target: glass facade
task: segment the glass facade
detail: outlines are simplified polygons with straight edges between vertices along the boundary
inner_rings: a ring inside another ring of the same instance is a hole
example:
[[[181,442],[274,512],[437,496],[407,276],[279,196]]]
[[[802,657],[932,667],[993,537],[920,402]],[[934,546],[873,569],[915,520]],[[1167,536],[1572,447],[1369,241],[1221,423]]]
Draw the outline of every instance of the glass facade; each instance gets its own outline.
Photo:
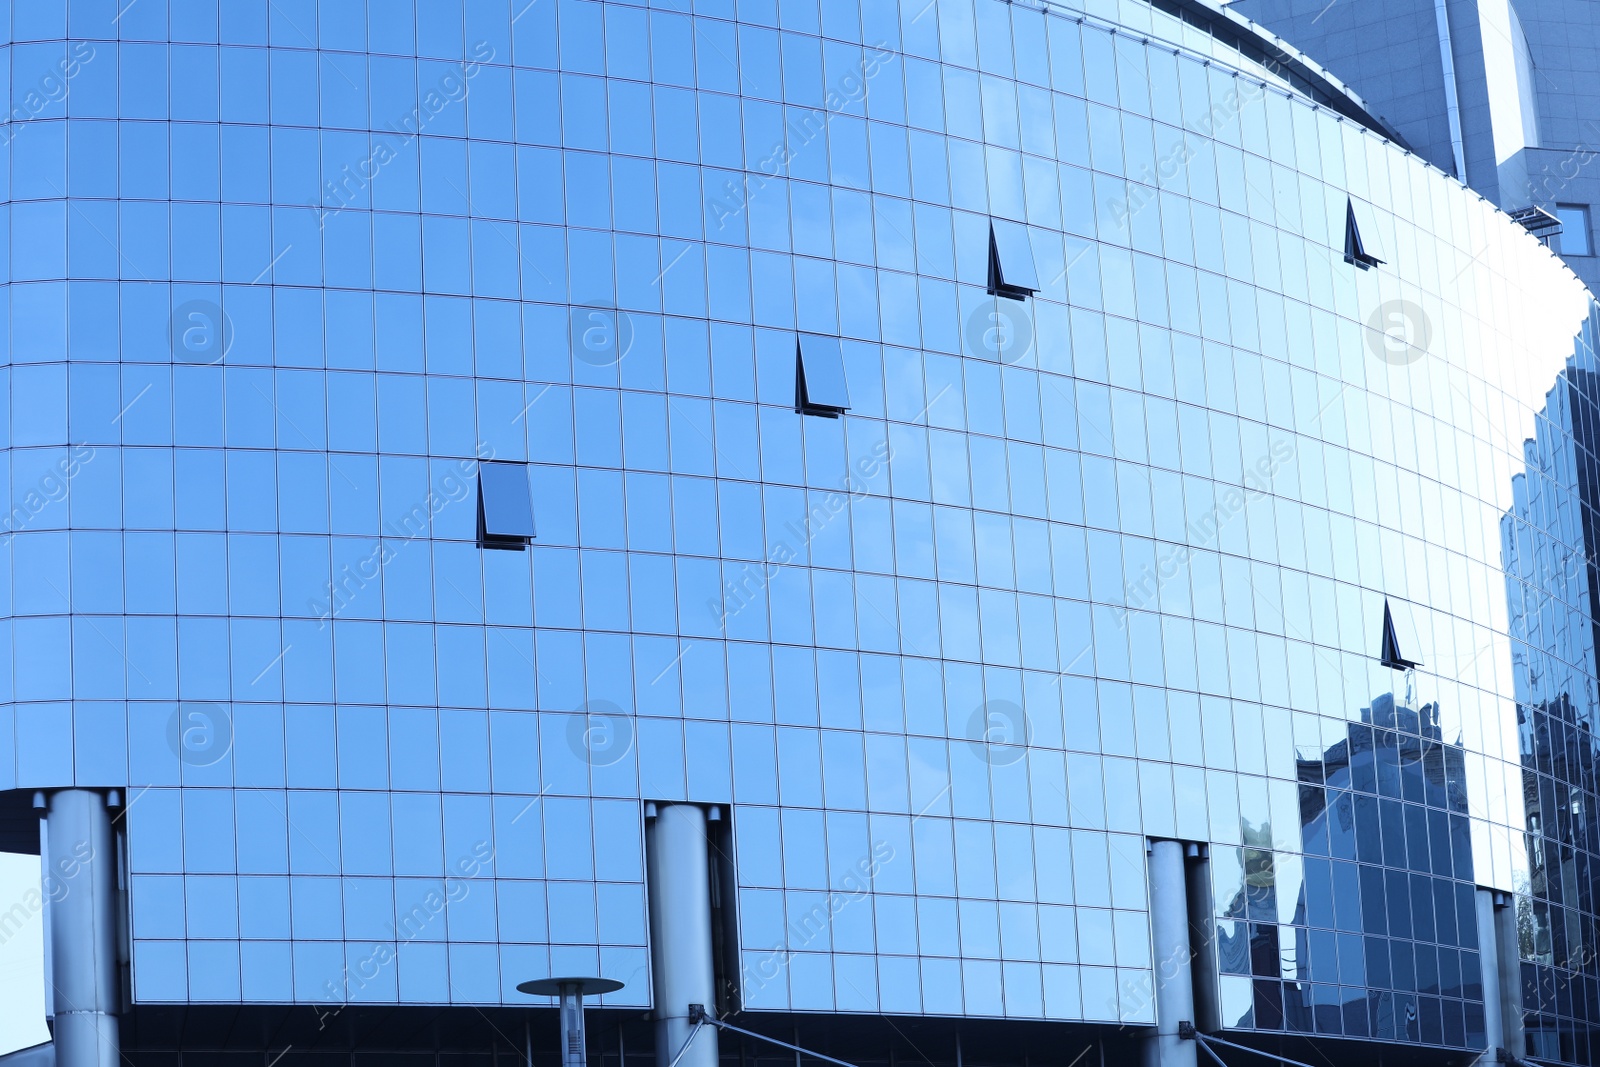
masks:
[[[1522,998],[1529,1022],[1531,1053],[1578,1062],[1594,1055],[1600,1042],[1592,1031],[1600,1013],[1596,959],[1597,913],[1595,853],[1600,846],[1600,827],[1596,827],[1596,666],[1593,609],[1597,577],[1594,559],[1596,493],[1593,428],[1598,400],[1593,365],[1583,360],[1550,388],[1536,433],[1525,442],[1526,472],[1514,478],[1514,500],[1502,523],[1524,802],[1527,819],[1528,862],[1517,926],[1522,945]]]
[[[1486,1043],[1464,747],[1442,741],[1435,705],[1412,709],[1385,693],[1322,755],[1315,751],[1320,724],[1305,721],[1309,752],[1299,759],[1302,855],[1272,853],[1269,836],[1248,825],[1240,865],[1229,864],[1220,886],[1234,893],[1218,910],[1223,922],[1218,942],[1223,975],[1221,990],[1228,1023],[1245,1027],[1478,1048]]]
[[[602,974],[627,983],[602,1006],[651,1005],[642,804],[718,804],[730,814],[737,995],[749,1011],[989,1018],[1145,1027],[1155,1020],[1146,840],[1204,843],[1217,936],[1208,951],[1223,1027],[1474,1049],[1486,1040],[1475,890],[1511,894],[1518,915],[1531,1052],[1586,1063],[1596,1022],[1593,560],[1596,307],[1586,289],[1521,227],[1253,52],[1139,0],[1039,7],[988,0],[417,1],[46,0],[9,6],[6,232],[8,562],[0,598],[0,790],[123,790],[134,1004],[526,1006],[517,982],[554,973]],[[1412,670],[1384,666],[1385,617]],[[1350,225],[1371,263],[1346,261]]]

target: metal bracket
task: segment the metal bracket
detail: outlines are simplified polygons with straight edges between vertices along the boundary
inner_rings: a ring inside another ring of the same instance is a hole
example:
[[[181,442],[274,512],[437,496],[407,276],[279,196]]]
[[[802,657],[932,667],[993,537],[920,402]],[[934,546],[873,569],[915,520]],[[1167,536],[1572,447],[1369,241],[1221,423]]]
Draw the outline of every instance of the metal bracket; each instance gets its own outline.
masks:
[[[1181,1020],[1178,1024],[1178,1037],[1183,1040],[1196,1040],[1197,1031],[1193,1023],[1188,1020]]]
[[[712,1021],[704,1006],[700,1004],[690,1004],[688,1007],[688,1019],[690,1023],[695,1024]]]

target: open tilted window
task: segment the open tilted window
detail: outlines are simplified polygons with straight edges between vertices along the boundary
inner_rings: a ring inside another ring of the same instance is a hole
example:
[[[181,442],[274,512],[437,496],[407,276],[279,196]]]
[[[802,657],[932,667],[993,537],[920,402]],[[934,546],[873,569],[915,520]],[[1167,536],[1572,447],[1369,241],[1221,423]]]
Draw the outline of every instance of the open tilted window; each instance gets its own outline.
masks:
[[[988,278],[988,290],[990,294],[1021,300],[1040,290],[1037,269],[1027,228],[1019,223],[996,219],[991,221]]]
[[[1354,201],[1348,199],[1345,232],[1345,260],[1365,270],[1385,262],[1376,256],[1374,247],[1364,241]]]
[[[1421,665],[1416,661],[1408,659],[1402,654],[1393,615],[1386,599],[1384,606],[1380,655],[1382,665],[1391,669],[1405,671]]]
[[[800,334],[797,345],[796,386],[796,411],[801,414],[836,418],[850,407],[839,338],[812,334]]]
[[[521,463],[497,462],[484,462],[479,464],[478,537],[481,547],[520,550],[527,546],[535,534],[534,520],[527,466]]]

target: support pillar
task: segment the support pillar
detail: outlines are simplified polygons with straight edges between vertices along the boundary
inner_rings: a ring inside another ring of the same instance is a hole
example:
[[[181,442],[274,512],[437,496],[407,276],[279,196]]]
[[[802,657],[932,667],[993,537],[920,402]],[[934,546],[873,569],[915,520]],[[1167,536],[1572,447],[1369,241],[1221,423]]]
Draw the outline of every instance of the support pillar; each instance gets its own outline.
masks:
[[[1192,1038],[1180,1036],[1180,1023],[1192,1026],[1195,1015],[1184,843],[1176,841],[1152,840],[1148,846],[1148,861],[1154,977],[1156,1031],[1145,1043],[1143,1060],[1145,1067],[1197,1067],[1196,1041]]]
[[[1512,894],[1498,893],[1494,910],[1495,938],[1499,979],[1500,1014],[1504,1048],[1520,1059],[1525,1053],[1526,1043],[1524,1035],[1520,947],[1516,915],[1516,899]]]
[[[117,1014],[120,1008],[118,961],[116,847],[105,797],[91,790],[73,789],[56,792],[49,796],[46,820],[48,866],[46,876],[54,994],[54,1039],[57,1067],[118,1067],[121,1060]]]
[[[654,983],[656,1067],[671,1067],[674,1057],[683,1054],[676,1067],[718,1067],[717,1029],[702,1025],[691,1044],[685,1046],[694,1027],[689,1020],[689,1005],[698,1003],[714,1014],[717,1003],[714,966],[706,811],[693,804],[658,804],[645,829],[650,900],[651,959]]]
[[[1223,1029],[1220,1010],[1219,976],[1216,963],[1214,905],[1212,894],[1208,847],[1204,845],[1185,844],[1191,962],[1190,972],[1193,984],[1194,1025],[1201,1033],[1211,1033]]]
[[[561,1018],[562,1040],[562,1067],[587,1067],[586,1052],[586,1036],[581,983],[568,982],[562,988],[559,995],[559,1010]]]
[[[1485,1029],[1485,1052],[1480,1062],[1493,1063],[1498,1061],[1498,1050],[1505,1048],[1503,1024],[1496,922],[1495,891],[1479,887],[1475,893],[1476,916],[1484,999]]]

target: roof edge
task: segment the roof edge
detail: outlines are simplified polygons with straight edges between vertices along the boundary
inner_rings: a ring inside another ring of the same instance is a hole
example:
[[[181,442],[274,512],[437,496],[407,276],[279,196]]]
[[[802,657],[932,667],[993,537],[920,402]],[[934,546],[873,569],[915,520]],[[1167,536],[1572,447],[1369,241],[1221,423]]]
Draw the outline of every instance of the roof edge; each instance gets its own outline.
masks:
[[[1224,6],[1227,0],[1140,0],[1151,7],[1195,27],[1277,75],[1294,90],[1415,154],[1413,147],[1346,84],[1308,56],[1266,28]],[[1094,0],[1003,0],[1008,3],[1066,12],[1128,32],[1129,27],[1108,17],[1086,9]],[[1183,42],[1174,41],[1175,47],[1184,48]]]
[[[1284,72],[1287,80],[1328,106],[1415,154],[1413,147],[1358,94],[1330,71],[1270,30],[1225,6],[1221,0],[1146,0],[1151,6],[1200,24],[1214,36],[1247,55],[1256,50],[1262,54],[1253,57]]]

